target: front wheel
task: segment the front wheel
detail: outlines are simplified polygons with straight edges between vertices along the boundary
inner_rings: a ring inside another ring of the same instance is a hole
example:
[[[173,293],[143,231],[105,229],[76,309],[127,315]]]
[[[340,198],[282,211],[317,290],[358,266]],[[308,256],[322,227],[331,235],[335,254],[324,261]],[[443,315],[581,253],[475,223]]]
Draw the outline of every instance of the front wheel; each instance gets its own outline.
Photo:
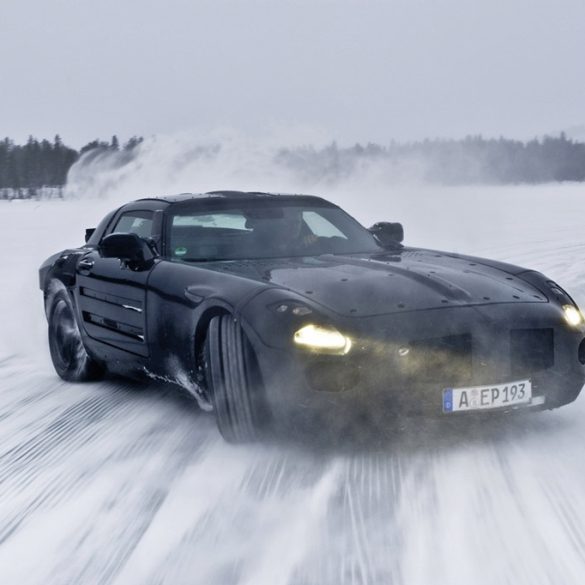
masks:
[[[253,349],[237,321],[229,314],[214,317],[210,322],[204,349],[206,380],[215,410],[216,421],[221,434],[228,442],[235,443],[251,442],[258,438],[259,430],[267,420],[267,414],[263,399],[263,387]]]
[[[57,373],[62,379],[72,382],[82,382],[100,379],[104,374],[105,368],[91,357],[86,351],[74,313],[73,305],[66,290],[59,290],[52,299],[48,314],[49,327],[48,334],[50,353],[53,365]]]

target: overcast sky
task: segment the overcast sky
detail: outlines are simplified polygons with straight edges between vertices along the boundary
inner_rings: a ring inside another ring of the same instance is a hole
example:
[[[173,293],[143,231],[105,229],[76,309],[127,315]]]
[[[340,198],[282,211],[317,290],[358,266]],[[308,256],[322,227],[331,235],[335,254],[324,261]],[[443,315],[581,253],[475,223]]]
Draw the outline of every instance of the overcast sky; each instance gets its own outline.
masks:
[[[29,133],[44,138],[59,132],[67,143],[78,146],[95,137],[146,135],[183,131],[206,132],[222,127],[231,127],[253,136],[274,128],[312,128],[322,139],[336,139],[341,143],[419,139],[425,137],[457,137],[478,133],[524,138],[585,124],[585,0],[30,0],[0,0],[0,134],[23,140]]]

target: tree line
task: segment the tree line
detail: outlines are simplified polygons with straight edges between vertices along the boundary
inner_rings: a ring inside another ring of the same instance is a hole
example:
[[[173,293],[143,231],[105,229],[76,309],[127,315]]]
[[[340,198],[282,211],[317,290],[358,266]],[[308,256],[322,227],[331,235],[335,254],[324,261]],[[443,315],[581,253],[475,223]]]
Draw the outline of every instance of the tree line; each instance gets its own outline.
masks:
[[[133,137],[121,147],[117,136],[112,137],[111,141],[94,140],[82,147],[79,151],[64,144],[58,134],[52,141],[46,139],[40,140],[30,136],[25,144],[19,145],[9,138],[0,141],[0,198],[26,198],[45,194],[61,196],[62,190],[66,183],[68,173],[73,164],[85,153],[96,150],[111,151],[125,150],[132,151],[144,140],[138,137]]]
[[[335,142],[321,149],[310,147],[280,150],[277,161],[296,173],[300,173],[308,182],[345,179],[371,165],[390,179],[416,179],[432,183],[447,184],[528,184],[571,181],[585,181],[585,143],[574,141],[562,133],[558,136],[549,136],[524,142],[505,138],[487,139],[480,136],[471,136],[458,140],[437,139],[406,143],[391,142],[387,147],[372,143],[363,146],[359,144],[346,148],[339,148]]]
[[[372,143],[341,148],[334,142],[322,148],[306,147],[279,150],[274,157],[275,164],[292,172],[299,178],[311,184],[343,180],[365,169],[373,168],[389,179],[414,179],[443,184],[494,184],[539,183],[569,181],[585,181],[585,143],[573,140],[562,134],[523,142],[504,138],[488,139],[481,136],[470,136],[460,140],[426,140],[408,143],[393,142],[384,146]],[[9,138],[0,141],[0,198],[31,197],[42,195],[61,196],[70,168],[84,155],[91,156],[104,152],[117,152],[118,165],[124,165],[134,158],[143,138],[133,137],[121,146],[116,135],[109,141],[93,140],[78,150],[65,145],[58,135],[52,140],[38,140],[31,136],[25,144],[19,145]],[[216,154],[221,148],[210,149]]]

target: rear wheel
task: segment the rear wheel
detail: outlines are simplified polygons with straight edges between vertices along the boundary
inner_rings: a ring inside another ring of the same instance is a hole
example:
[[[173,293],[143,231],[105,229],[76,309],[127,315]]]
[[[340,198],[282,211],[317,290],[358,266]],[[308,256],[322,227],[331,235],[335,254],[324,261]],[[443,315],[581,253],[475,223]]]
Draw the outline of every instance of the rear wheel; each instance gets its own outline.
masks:
[[[48,334],[50,353],[55,370],[62,379],[73,382],[80,382],[100,379],[105,374],[105,368],[91,357],[85,349],[74,313],[73,305],[66,290],[59,290],[52,298],[48,316],[49,326]]]
[[[262,398],[263,388],[254,351],[239,324],[232,316],[228,314],[214,317],[210,322],[205,345],[205,369],[207,386],[211,396],[215,411],[217,425],[223,437],[228,441],[234,443],[250,442],[258,438],[259,431],[266,419],[266,412]]]

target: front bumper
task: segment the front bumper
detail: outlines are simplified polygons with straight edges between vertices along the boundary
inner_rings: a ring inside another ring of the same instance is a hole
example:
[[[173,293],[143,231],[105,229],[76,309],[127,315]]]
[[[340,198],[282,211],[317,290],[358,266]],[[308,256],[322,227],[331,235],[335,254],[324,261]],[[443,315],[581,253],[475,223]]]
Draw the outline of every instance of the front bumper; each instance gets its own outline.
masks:
[[[578,358],[584,354],[585,332],[584,328],[572,329],[565,324],[559,308],[553,304],[528,304],[522,305],[490,305],[421,311],[343,322],[339,328],[353,337],[354,345],[346,356],[324,356],[293,348],[285,349],[268,346],[251,330],[249,336],[256,350],[264,382],[267,402],[275,417],[289,418],[295,414],[325,413],[331,417],[355,417],[378,421],[390,415],[463,416],[469,413],[443,415],[442,398],[444,388],[507,383],[522,378],[530,378],[533,390],[534,404],[518,407],[522,410],[556,408],[576,399],[585,381],[585,367]]]

